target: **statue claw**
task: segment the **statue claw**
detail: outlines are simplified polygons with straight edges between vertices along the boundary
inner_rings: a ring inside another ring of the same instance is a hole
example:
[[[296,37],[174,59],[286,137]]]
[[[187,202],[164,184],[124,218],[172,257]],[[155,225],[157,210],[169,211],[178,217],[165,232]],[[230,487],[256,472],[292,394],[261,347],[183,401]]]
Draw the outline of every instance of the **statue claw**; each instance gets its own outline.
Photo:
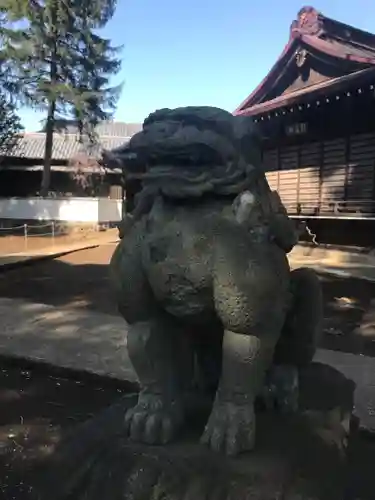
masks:
[[[255,443],[255,416],[253,404],[241,405],[229,402],[215,402],[213,409],[201,439],[201,443],[208,446],[215,452],[223,452],[229,456],[235,456],[242,452],[253,450]]]
[[[130,440],[152,445],[161,444],[165,444],[174,439],[183,422],[183,416],[182,405],[178,402],[165,403],[161,397],[147,394],[141,395],[137,405],[126,412],[125,419],[125,428]]]

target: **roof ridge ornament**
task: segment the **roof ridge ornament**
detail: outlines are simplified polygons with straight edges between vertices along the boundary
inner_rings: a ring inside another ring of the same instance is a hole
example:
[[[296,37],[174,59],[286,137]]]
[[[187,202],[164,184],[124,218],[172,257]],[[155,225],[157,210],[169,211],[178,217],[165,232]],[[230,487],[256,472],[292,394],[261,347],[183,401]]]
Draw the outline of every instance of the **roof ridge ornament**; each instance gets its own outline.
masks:
[[[323,29],[323,15],[314,8],[310,6],[305,6],[299,11],[297,15],[297,19],[292,22],[291,29],[291,35],[293,38],[296,34],[300,34],[318,36],[322,33]]]
[[[296,57],[296,63],[297,67],[302,68],[307,60],[308,54],[307,50],[303,48],[299,48],[296,52],[295,59]]]

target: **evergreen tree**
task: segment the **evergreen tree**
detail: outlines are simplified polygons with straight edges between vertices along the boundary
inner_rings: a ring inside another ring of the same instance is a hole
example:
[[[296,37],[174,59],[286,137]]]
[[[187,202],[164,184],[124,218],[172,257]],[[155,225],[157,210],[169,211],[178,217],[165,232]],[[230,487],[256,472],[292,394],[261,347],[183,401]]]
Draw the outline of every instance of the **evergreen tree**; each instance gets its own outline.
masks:
[[[3,60],[0,57],[0,164],[3,157],[10,153],[11,150],[16,143],[17,137],[22,128],[19,116],[17,115],[15,102],[12,98],[12,91],[13,80],[10,66],[8,62]],[[4,20],[0,12],[0,29]]]
[[[2,0],[2,8],[7,20],[6,26],[2,28],[0,34],[5,42],[0,50],[0,59],[11,60],[19,85],[16,93],[23,104],[34,108],[46,110],[46,138],[43,179],[41,189],[42,196],[46,196],[49,190],[53,139],[56,119],[76,117],[81,133],[89,137],[91,141],[95,140],[94,130],[97,123],[101,120],[110,118],[114,110],[121,87],[111,87],[109,83],[111,76],[117,73],[120,68],[119,52],[121,48],[112,46],[110,40],[104,39],[97,33],[98,29],[104,27],[113,15],[116,5],[116,0]]]
[[[0,163],[1,165],[2,158],[11,152],[16,143],[18,134],[22,129],[19,117],[16,113],[14,105],[7,99],[0,88]]]

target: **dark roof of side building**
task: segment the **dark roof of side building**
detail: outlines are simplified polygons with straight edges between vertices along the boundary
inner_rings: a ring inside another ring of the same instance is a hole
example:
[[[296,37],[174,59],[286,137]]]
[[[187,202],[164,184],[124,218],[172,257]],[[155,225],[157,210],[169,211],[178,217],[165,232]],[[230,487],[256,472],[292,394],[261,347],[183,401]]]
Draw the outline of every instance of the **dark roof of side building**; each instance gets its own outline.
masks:
[[[52,160],[68,160],[79,154],[84,153],[94,157],[98,157],[103,149],[114,149],[128,142],[133,135],[142,129],[142,124],[118,122],[103,122],[99,124],[96,130],[98,136],[98,140],[96,144],[90,144],[88,140],[80,141],[77,127],[73,122],[69,122],[63,127],[55,126],[52,155]],[[45,134],[43,130],[39,132],[27,132],[21,135],[15,146],[8,156],[14,158],[43,159],[45,147]]]

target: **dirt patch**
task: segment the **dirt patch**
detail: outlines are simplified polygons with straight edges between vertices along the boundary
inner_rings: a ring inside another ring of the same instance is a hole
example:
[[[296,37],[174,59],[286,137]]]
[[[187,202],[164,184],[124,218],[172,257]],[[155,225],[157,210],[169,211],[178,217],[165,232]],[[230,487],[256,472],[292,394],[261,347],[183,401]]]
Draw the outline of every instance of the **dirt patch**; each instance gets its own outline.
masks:
[[[0,256],[13,255],[11,254],[28,252],[33,253],[44,250],[52,251],[54,248],[71,245],[82,242],[89,242],[95,239],[100,239],[110,234],[115,238],[118,236],[116,228],[109,231],[91,231],[73,232],[69,234],[58,234],[52,235],[50,226],[45,229],[44,235],[39,232],[33,232],[29,231],[25,237],[22,228],[18,229],[18,234],[12,234],[8,235],[4,234],[4,230],[0,228]]]
[[[119,398],[125,390],[124,385],[107,379],[73,379],[63,378],[47,372],[6,366],[0,361],[0,498],[4,500],[25,500],[30,498],[31,493],[29,485],[32,481],[33,470],[41,461],[46,459],[52,448],[74,425],[86,420]]]
[[[104,245],[96,248],[77,252],[55,259],[37,263],[31,266],[11,270],[0,275],[0,297],[20,298],[35,302],[59,306],[69,306],[94,309],[99,312],[105,312],[111,314],[118,314],[110,290],[108,279],[108,265],[115,246],[111,245]]]

